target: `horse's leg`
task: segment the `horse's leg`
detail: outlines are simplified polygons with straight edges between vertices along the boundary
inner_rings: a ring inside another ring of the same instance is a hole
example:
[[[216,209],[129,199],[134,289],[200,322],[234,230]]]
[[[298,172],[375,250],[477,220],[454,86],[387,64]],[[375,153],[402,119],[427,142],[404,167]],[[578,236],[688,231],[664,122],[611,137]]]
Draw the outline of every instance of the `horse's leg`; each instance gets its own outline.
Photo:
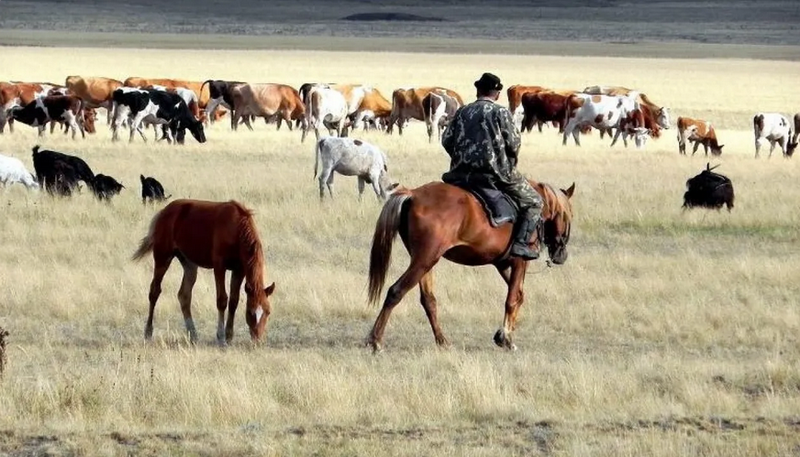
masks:
[[[194,345],[197,341],[197,334],[191,313],[191,308],[192,290],[196,280],[198,267],[187,260],[180,258],[184,271],[183,279],[178,292],[178,298],[183,315],[186,329],[189,334],[190,342]]]
[[[402,299],[408,292],[412,288],[419,283],[422,279],[435,265],[443,253],[433,249],[425,249],[425,246],[421,246],[412,256],[410,264],[408,268],[394,284],[388,289],[386,297],[381,310],[367,339],[367,345],[372,346],[373,351],[377,352],[381,350],[381,343],[386,324],[393,309]]]
[[[513,350],[516,350],[516,346],[512,340],[511,335],[515,328],[518,311],[522,304],[524,299],[523,285],[527,262],[518,260],[514,260],[510,265],[497,266],[498,270],[508,286],[503,325],[494,335],[494,341],[498,346]]]
[[[230,295],[228,303],[228,314],[227,323],[225,329],[225,340],[228,344],[232,340],[234,327],[234,319],[240,296],[240,290],[244,277],[242,273],[234,270],[231,274],[230,283]],[[219,331],[218,333],[218,340],[219,338]]]
[[[153,326],[154,308],[162,290],[161,285],[163,278],[169,267],[173,257],[172,255],[160,256],[154,249],[154,270],[149,293],[149,312],[145,329],[145,340],[152,340]]]
[[[421,279],[419,283],[420,291],[420,301],[425,311],[432,329],[437,345],[442,346],[450,345],[443,333],[439,325],[437,314],[437,301],[433,292],[433,273],[429,270]]]
[[[213,270],[215,279],[216,291],[217,295],[216,304],[218,311],[218,330],[217,335],[219,345],[224,345],[224,342],[219,339],[220,335],[219,328],[224,319],[228,298],[225,288],[225,278],[226,270],[223,265],[214,266]]]

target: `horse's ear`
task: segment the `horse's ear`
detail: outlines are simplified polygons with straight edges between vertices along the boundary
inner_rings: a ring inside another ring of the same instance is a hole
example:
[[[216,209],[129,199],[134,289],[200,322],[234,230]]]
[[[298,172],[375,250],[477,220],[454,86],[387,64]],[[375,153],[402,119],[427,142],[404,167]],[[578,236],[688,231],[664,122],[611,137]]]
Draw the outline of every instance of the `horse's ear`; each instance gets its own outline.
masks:
[[[570,198],[573,196],[575,188],[575,184],[573,181],[573,183],[567,190],[561,189],[564,194],[569,198]]]
[[[265,294],[268,296],[272,295],[274,293],[275,287],[275,283],[273,282],[272,284],[264,289]]]

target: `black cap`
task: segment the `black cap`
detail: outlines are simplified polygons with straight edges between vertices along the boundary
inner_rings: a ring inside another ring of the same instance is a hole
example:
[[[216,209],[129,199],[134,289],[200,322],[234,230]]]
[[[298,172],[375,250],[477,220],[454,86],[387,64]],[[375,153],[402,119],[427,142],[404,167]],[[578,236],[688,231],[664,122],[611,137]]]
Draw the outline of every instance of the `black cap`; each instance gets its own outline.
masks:
[[[480,79],[474,82],[475,87],[482,92],[497,91],[502,90],[503,86],[501,82],[500,78],[493,74],[486,72],[488,73],[483,73]]]

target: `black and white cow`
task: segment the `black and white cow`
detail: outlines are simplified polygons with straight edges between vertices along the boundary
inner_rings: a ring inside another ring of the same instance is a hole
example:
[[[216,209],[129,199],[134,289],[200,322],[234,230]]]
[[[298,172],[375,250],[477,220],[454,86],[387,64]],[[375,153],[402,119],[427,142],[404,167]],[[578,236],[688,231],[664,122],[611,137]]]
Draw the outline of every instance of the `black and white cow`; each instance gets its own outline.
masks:
[[[185,130],[188,128],[194,138],[200,143],[204,143],[206,140],[202,123],[194,117],[183,99],[178,94],[155,90],[124,90],[120,88],[113,92],[112,97],[114,104],[118,107],[123,107],[130,111],[128,115],[131,119],[131,124],[129,141],[133,141],[134,135],[138,131],[145,142],[146,140],[143,130],[143,123],[157,124],[169,127],[163,131],[171,143],[173,135],[177,142],[182,144],[185,136]],[[118,139],[117,129],[118,119],[114,121],[112,141]]]
[[[44,135],[46,123],[62,121],[72,129],[72,138],[74,139],[78,130],[85,139],[83,103],[80,98],[70,95],[55,95],[37,98],[23,107],[16,106],[10,110],[10,118],[33,127],[37,127],[39,131],[39,136]]]
[[[246,83],[237,81],[211,80],[205,80],[201,86],[201,94],[203,86],[208,84],[209,88],[209,99],[206,105],[205,110],[206,119],[213,124],[214,120],[214,114],[218,106],[222,106],[232,112],[234,106],[232,90],[235,86]]]

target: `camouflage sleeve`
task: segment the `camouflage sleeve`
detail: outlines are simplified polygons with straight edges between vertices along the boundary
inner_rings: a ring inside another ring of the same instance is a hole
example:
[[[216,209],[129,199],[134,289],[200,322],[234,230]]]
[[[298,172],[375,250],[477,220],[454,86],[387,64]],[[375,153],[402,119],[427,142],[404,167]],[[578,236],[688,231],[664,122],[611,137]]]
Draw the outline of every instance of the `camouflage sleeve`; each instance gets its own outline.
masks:
[[[500,125],[504,141],[505,141],[506,154],[512,162],[515,167],[517,165],[518,153],[521,146],[521,139],[520,134],[516,126],[510,113],[507,109],[502,109],[500,112]]]
[[[461,109],[459,108],[454,115],[452,120],[444,131],[442,137],[441,143],[447,153],[451,158],[453,155],[455,150],[456,136],[456,131],[458,130],[460,118]]]

